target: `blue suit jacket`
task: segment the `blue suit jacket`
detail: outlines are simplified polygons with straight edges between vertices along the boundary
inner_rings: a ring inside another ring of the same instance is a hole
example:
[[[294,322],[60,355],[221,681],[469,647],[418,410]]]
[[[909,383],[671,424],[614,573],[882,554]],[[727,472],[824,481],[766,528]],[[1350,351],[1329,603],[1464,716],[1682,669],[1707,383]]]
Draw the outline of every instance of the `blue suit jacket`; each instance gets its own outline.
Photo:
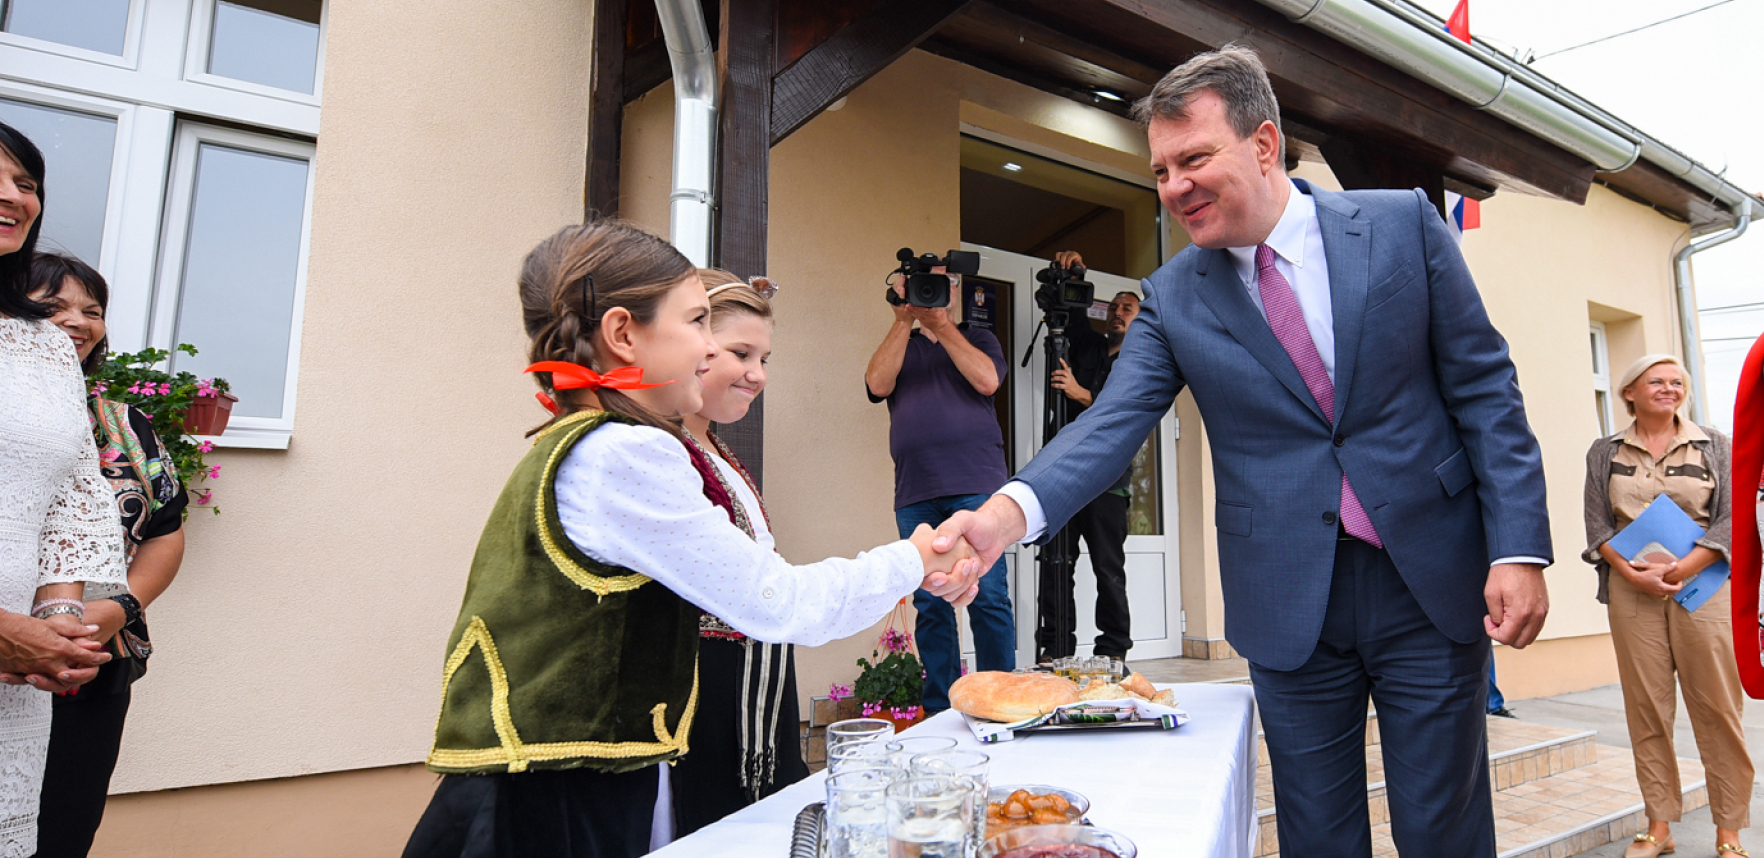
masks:
[[[1329,270],[1336,342],[1336,426],[1330,425],[1240,280],[1227,251],[1188,247],[1144,281],[1143,308],[1126,337],[1111,379],[1093,406],[1063,431],[1016,477],[1033,487],[1053,533],[1118,473],[1185,385],[1191,389],[1202,413],[1214,461],[1216,512],[1227,638],[1248,660],[1275,670],[1297,669],[1309,658],[1319,638],[1331,584],[1343,471],[1348,476],[1401,575],[1432,622],[1451,639],[1468,644],[1483,635],[1484,589],[1491,558],[1527,555],[1552,560],[1540,450],[1527,422],[1505,341],[1490,323],[1459,249],[1440,216],[1419,191],[1328,192],[1298,181],[1299,190],[1314,196]]]

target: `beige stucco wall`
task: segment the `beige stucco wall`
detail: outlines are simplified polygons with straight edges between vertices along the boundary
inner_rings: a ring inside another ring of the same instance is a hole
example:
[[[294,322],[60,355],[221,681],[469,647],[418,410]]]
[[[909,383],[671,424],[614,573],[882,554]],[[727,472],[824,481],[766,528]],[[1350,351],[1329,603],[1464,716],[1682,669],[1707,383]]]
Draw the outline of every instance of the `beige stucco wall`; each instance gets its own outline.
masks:
[[[540,0],[487,17],[463,0],[417,5],[342,4],[331,10],[296,433],[289,451],[222,451],[221,517],[192,517],[190,555],[179,583],[152,612],[159,653],[138,692],[114,788],[121,793],[385,766],[354,789],[399,791],[399,828],[429,783],[411,764],[424,754],[433,724],[442,651],[482,520],[539,415],[525,379],[511,283],[518,258],[542,236],[580,216],[588,72],[586,3]],[[1119,169],[1143,169],[1143,138],[1125,121],[914,51],[773,150],[769,271],[784,284],[767,411],[767,494],[782,553],[799,563],[860,550],[894,538],[886,410],[864,400],[860,377],[890,319],[875,290],[900,245],[942,249],[959,243],[957,126],[962,122]],[[1548,471],[1558,564],[1549,574],[1556,606],[1547,630],[1556,673],[1605,682],[1596,660],[1604,625],[1578,552],[1580,458],[1593,431],[1585,321],[1612,322],[1613,364],[1673,346],[1668,256],[1680,227],[1648,210],[1595,187],[1585,207],[1504,194],[1484,204],[1485,225],[1464,244],[1495,321],[1510,339]],[[1186,404],[1179,450],[1183,595],[1191,639],[1222,635],[1207,456],[1198,415]],[[627,110],[622,211],[665,234],[672,92],[665,85]],[[850,679],[872,633],[802,654],[799,687],[805,697]],[[1568,689],[1527,675],[1543,661],[1501,656],[1514,690]],[[153,818],[171,793],[119,798],[114,818]],[[187,792],[224,817],[237,787]]]
[[[138,684],[113,789],[128,792],[407,763],[423,757],[433,729],[445,640],[458,608],[467,563],[489,507],[525,444],[521,434],[542,416],[520,371],[524,347],[513,297],[515,267],[526,250],[558,226],[580,219],[588,75],[589,5],[575,0],[540,0],[501,7],[493,16],[468,0],[420,3],[338,3],[329,10],[323,125],[318,152],[296,429],[287,451],[221,451],[216,496],[225,513],[190,517],[188,557],[177,583],[151,611],[156,650],[150,676]]]

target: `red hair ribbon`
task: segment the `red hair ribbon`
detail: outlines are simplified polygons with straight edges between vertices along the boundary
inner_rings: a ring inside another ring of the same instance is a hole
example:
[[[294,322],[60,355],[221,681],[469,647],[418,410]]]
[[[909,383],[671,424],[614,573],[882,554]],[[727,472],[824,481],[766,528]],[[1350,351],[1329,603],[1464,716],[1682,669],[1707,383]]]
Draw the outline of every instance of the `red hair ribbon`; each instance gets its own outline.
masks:
[[[637,390],[654,388],[673,383],[673,380],[659,383],[642,383],[642,368],[633,366],[619,368],[603,375],[589,368],[573,363],[558,361],[542,361],[528,366],[523,372],[547,372],[552,374],[552,388],[556,390],[608,388],[622,390]]]

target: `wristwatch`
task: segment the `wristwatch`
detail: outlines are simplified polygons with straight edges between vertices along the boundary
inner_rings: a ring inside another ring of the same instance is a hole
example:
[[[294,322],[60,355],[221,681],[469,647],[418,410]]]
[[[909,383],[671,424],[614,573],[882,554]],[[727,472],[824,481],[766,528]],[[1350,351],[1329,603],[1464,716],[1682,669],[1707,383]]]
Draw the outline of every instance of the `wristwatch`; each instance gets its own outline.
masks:
[[[143,608],[139,600],[131,594],[124,593],[108,597],[111,601],[115,602],[125,610],[125,625],[133,624],[142,618]]]

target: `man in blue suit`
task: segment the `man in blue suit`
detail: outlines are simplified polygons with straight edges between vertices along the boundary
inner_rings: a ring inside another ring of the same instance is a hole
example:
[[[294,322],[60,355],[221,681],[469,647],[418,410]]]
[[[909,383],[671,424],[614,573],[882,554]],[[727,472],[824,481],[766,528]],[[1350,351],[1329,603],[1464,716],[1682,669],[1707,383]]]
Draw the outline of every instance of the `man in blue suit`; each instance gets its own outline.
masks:
[[[1145,299],[1099,400],[978,511],[958,514],[939,528],[939,546],[964,534],[989,564],[1011,541],[1045,538],[1105,487],[1186,385],[1200,406],[1213,456],[1226,637],[1250,664],[1273,771],[1280,850],[1288,858],[1371,855],[1363,740],[1368,696],[1377,708],[1394,838],[1404,854],[1494,856],[1485,707],[1491,638],[1519,648],[1535,640],[1548,609],[1542,567],[1552,562],[1540,451],[1525,419],[1514,368],[1442,217],[1419,191],[1330,192],[1286,177],[1277,105],[1260,60],[1245,48],[1199,55],[1167,75],[1135,109],[1146,128],[1161,200],[1194,241],[1144,282]]]

